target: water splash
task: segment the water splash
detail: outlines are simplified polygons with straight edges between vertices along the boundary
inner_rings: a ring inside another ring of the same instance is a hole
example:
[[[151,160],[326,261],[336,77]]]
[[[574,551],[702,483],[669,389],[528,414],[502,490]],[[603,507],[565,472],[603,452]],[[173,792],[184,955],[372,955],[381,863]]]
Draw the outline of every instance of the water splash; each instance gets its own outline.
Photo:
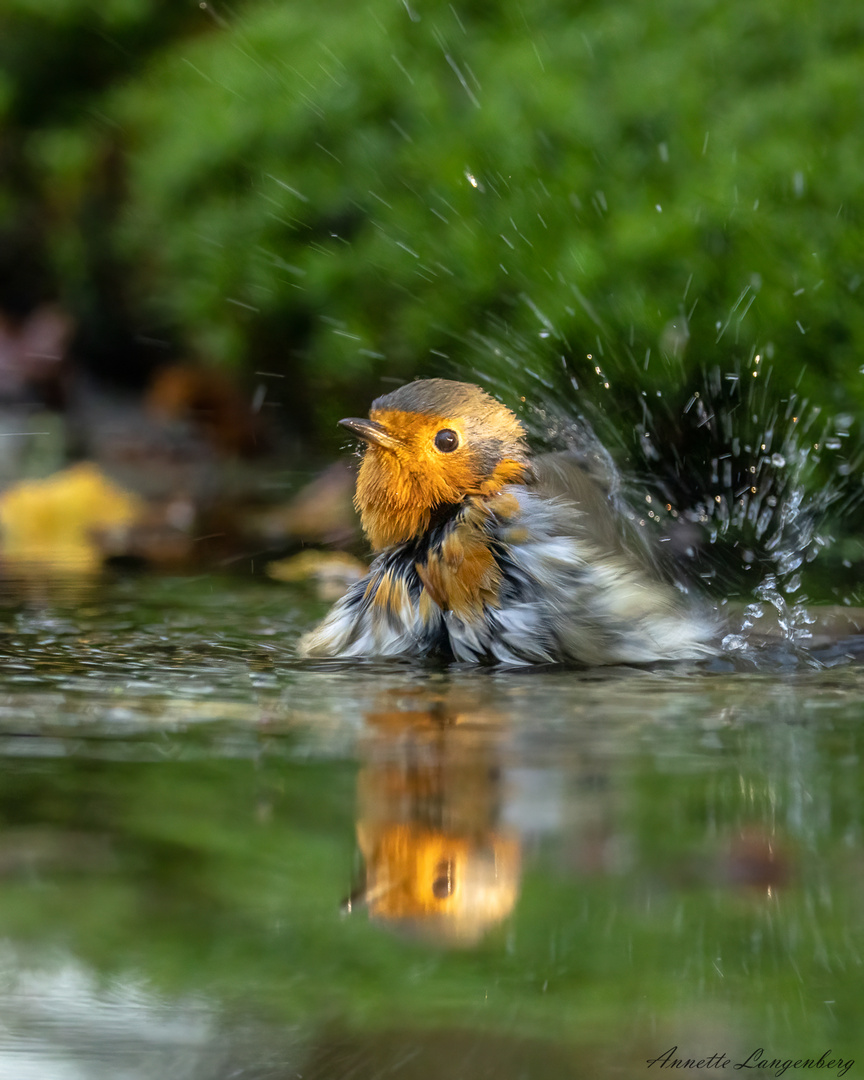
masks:
[[[664,384],[648,383],[644,365],[631,354],[629,365],[611,345],[580,354],[545,317],[536,337],[517,334],[501,322],[468,340],[477,365],[468,373],[518,409],[538,450],[570,450],[602,481],[618,509],[654,551],[662,550],[666,569],[683,590],[709,594],[725,616],[728,631],[722,644],[731,654],[781,643],[794,652],[806,650],[814,620],[804,586],[809,565],[831,544],[831,515],[861,503],[860,486],[850,482],[862,464],[860,451],[849,451],[851,416],[827,417],[819,406],[773,386],[775,371],[771,347],[751,352],[748,360],[734,360],[687,374],[679,356],[660,353],[666,368]],[[629,366],[621,386],[616,385],[615,371]]]

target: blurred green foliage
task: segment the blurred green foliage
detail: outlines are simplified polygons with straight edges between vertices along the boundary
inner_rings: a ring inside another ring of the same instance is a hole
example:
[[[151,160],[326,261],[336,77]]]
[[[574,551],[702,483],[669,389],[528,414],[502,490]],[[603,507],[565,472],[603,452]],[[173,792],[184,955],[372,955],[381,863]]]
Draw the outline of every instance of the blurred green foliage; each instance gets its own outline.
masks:
[[[549,334],[578,372],[599,349],[615,386],[662,386],[705,363],[746,361],[759,349],[774,359],[776,383],[846,407],[862,399],[856,343],[864,339],[860,288],[863,204],[856,139],[864,121],[860,89],[864,28],[855,0],[809,9],[791,0],[616,2],[394,2],[291,4],[254,0],[229,8],[146,0],[9,2],[0,16],[0,233],[40,271],[40,288],[58,292],[86,325],[114,319],[138,334],[249,373],[264,370],[292,376],[283,401],[288,419],[328,425],[349,400],[355,413],[386,377],[452,372],[472,334],[494,316],[519,335]]]

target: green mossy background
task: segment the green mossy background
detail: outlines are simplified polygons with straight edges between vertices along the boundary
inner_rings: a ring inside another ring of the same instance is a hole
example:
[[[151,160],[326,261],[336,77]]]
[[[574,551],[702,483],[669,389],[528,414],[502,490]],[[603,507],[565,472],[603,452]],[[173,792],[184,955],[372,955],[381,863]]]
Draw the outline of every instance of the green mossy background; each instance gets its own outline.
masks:
[[[0,305],[58,296],[75,312],[85,344],[123,365],[123,343],[169,342],[172,351],[249,374],[263,370],[291,377],[282,404],[286,421],[335,448],[330,423],[393,378],[459,372],[467,342],[496,319],[515,335],[550,334],[578,374],[602,348],[605,374],[616,388],[682,386],[704,365],[746,363],[759,351],[773,361],[775,385],[847,411],[861,403],[862,193],[858,135],[864,127],[864,21],[854,0],[810,10],[791,0],[539,3],[327,2],[311,5],[253,0],[227,7],[149,0],[8,1],[0,15]]]

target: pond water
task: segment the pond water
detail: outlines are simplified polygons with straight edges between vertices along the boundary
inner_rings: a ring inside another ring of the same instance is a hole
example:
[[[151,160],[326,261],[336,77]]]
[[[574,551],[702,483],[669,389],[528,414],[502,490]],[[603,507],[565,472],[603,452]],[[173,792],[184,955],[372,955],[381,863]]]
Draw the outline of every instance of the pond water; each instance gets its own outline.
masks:
[[[864,1075],[864,697],[864,671],[845,646],[772,671],[681,666],[658,669],[489,671],[397,664],[308,664],[293,659],[293,642],[324,606],[261,580],[124,578],[71,590],[7,587],[0,626],[0,1077],[22,1080],[434,1077],[634,1077],[658,1074]]]

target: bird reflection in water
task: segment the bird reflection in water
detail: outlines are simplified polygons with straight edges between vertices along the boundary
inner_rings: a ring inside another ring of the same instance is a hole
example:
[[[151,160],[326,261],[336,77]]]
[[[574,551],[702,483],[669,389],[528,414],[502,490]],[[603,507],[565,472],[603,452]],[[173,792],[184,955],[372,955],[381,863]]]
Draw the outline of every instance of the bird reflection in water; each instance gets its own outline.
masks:
[[[475,709],[462,714],[453,699],[425,697],[403,709],[395,698],[367,717],[370,732],[358,781],[357,840],[366,870],[363,882],[344,904],[346,912],[364,906],[372,919],[414,937],[446,946],[472,946],[510,914],[518,898],[522,856],[518,835],[501,823],[506,786],[500,765],[501,726],[494,714]]]

